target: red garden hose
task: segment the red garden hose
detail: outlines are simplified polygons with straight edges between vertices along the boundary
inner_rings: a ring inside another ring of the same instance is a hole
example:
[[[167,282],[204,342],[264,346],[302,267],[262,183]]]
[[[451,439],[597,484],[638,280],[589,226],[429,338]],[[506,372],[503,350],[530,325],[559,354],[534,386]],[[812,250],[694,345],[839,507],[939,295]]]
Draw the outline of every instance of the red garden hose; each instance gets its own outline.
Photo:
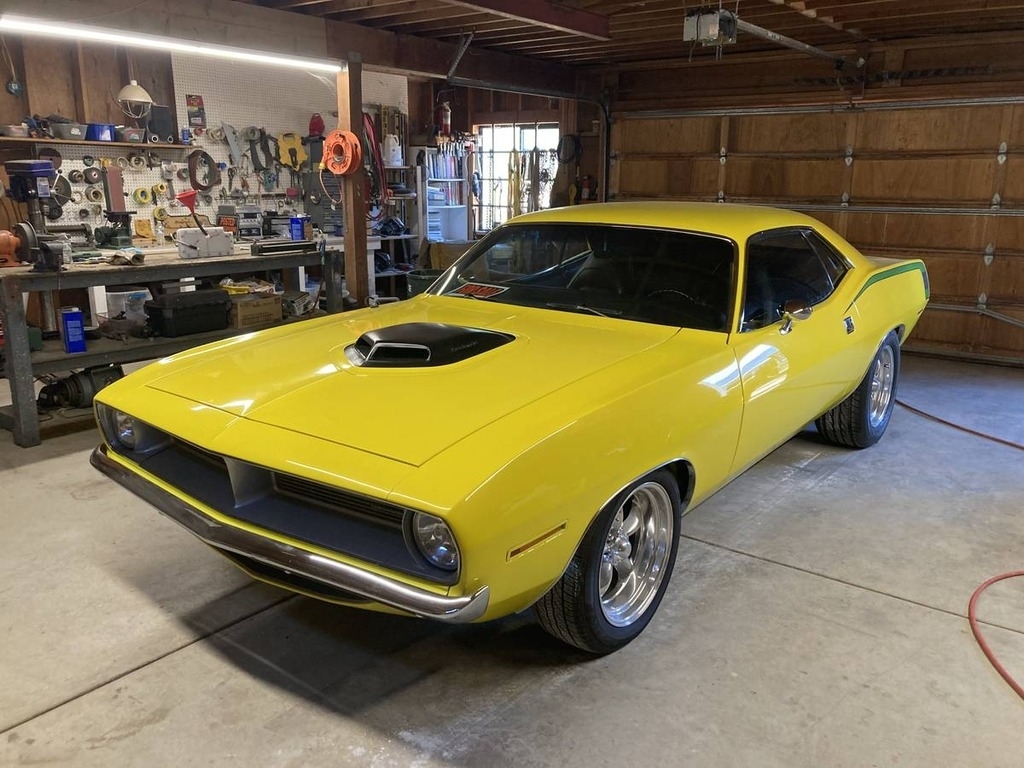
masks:
[[[991,664],[1008,685],[1024,700],[1024,689],[1008,672],[995,656],[981,632],[976,615],[976,606],[981,595],[990,585],[1006,579],[1024,576],[1024,571],[1012,571],[988,579],[975,590],[970,599],[968,609],[968,617],[972,633],[982,651]]]

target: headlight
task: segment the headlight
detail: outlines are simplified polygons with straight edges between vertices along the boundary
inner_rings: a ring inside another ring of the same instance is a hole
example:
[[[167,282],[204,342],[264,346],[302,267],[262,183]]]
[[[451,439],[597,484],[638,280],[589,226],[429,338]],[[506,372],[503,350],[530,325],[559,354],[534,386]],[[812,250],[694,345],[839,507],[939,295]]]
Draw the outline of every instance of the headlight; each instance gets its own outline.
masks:
[[[444,570],[451,571],[456,571],[459,566],[460,557],[454,536],[446,523],[438,517],[424,513],[416,512],[413,517],[412,526],[413,537],[418,548],[425,558],[432,564]]]
[[[137,441],[136,424],[134,419],[129,415],[114,409],[112,417],[114,437],[121,446],[130,451],[136,449]]]

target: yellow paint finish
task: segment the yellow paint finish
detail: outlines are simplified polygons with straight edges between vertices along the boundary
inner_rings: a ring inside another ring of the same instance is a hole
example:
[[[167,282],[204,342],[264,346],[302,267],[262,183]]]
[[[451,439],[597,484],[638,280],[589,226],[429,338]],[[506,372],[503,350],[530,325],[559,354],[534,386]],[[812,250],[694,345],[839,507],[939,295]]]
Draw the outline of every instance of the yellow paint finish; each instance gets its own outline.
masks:
[[[484,621],[524,609],[558,580],[598,511],[631,482],[664,465],[680,474],[684,495],[692,471],[691,507],[848,394],[862,378],[881,340],[896,326],[912,329],[926,302],[921,271],[893,272],[893,262],[867,259],[811,217],[762,207],[646,203],[584,206],[527,215],[516,220],[602,222],[703,231],[728,236],[742,249],[753,234],[779,226],[812,225],[844,253],[852,266],[835,293],[784,336],[780,325],[740,334],[734,312],[732,333],[716,333],[428,294],[409,301],[274,329],[249,340],[230,340],[157,363],[102,390],[97,399],[212,451],[443,517],[452,528],[463,558],[459,583],[448,589],[250,527],[206,509],[216,520],[428,589],[466,596],[487,584],[491,597]],[[448,367],[400,370],[351,368],[343,349],[366,330],[419,321],[487,328],[514,334],[512,343]],[[737,270],[734,299],[740,300],[743,274]],[[846,317],[853,319],[855,332],[846,334]]]

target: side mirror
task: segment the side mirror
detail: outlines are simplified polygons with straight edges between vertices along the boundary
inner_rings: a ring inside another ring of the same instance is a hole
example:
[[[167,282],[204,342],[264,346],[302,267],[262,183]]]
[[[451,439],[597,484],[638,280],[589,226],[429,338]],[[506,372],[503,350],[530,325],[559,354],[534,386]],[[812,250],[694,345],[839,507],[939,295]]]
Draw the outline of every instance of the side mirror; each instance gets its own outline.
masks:
[[[811,317],[814,308],[799,300],[787,300],[783,306],[783,323],[780,329],[780,334],[785,335],[789,333],[792,329],[794,321],[802,321]]]

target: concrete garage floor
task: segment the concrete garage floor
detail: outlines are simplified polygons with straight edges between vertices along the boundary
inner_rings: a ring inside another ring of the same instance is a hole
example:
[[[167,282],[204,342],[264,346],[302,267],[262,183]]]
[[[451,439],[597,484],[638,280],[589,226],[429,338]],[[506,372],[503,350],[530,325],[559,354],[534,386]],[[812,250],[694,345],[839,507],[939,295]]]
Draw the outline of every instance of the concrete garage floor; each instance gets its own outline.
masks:
[[[1020,766],[1024,752],[1024,705],[988,665],[972,639],[964,615],[972,589],[989,576],[1024,567],[1024,454],[898,409],[886,437],[873,449],[857,452],[824,447],[811,432],[788,443],[684,519],[680,561],[659,615],[641,638],[619,653],[594,661],[561,646],[524,617],[462,629],[341,609],[252,583],[184,532],[91,469],[86,458],[97,436],[79,433],[24,451],[0,433],[0,765],[131,766],[241,765],[258,766],[550,766]],[[901,397],[919,408],[1024,443],[1024,371],[906,357]],[[1006,665],[1024,681],[1024,579],[996,584],[981,602],[986,634]]]

